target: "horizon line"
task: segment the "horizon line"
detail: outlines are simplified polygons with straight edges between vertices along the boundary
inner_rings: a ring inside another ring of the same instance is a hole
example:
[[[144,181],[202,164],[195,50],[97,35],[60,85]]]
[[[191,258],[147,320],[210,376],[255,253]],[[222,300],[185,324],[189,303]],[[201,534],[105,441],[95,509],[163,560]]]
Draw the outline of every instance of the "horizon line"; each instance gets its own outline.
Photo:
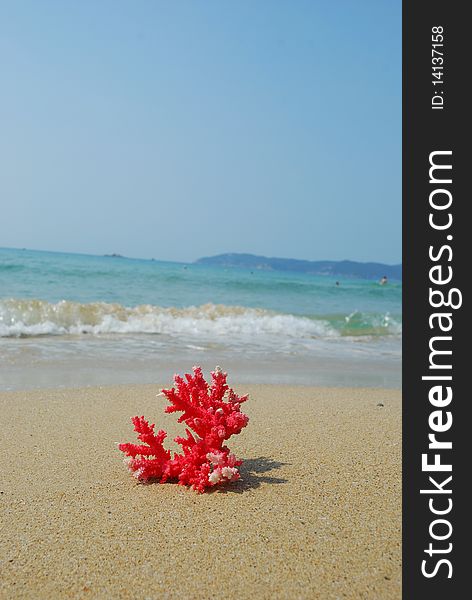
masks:
[[[0,250],[10,250],[40,252],[62,254],[71,254],[71,255],[114,258],[119,258],[131,260],[141,260],[168,263],[183,264],[188,265],[195,264],[201,259],[227,255],[243,255],[252,256],[260,258],[276,259],[300,261],[311,262],[332,262],[336,263],[345,262],[352,262],[360,264],[380,264],[392,267],[402,266],[402,261],[393,263],[380,262],[372,260],[362,261],[347,258],[339,259],[318,259],[298,258],[278,256],[272,256],[260,254],[256,254],[249,252],[221,252],[217,254],[206,256],[201,256],[191,261],[173,260],[166,260],[153,257],[148,258],[135,256],[130,256],[115,252],[107,254],[97,254],[88,252],[84,252],[57,250],[48,250],[35,248],[21,247],[14,247],[0,246]]]

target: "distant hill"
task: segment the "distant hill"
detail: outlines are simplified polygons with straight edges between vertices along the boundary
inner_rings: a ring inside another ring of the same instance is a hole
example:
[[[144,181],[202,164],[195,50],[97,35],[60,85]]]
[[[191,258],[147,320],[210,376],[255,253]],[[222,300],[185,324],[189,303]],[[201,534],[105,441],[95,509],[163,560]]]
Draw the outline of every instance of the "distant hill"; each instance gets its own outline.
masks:
[[[385,275],[390,279],[402,280],[402,265],[388,265],[381,263],[362,263],[348,260],[338,261],[315,261],[281,258],[272,258],[250,254],[228,253],[210,257],[199,258],[195,263],[210,266],[243,268],[252,269],[296,272],[317,275],[322,275],[350,277],[369,279],[379,279]]]

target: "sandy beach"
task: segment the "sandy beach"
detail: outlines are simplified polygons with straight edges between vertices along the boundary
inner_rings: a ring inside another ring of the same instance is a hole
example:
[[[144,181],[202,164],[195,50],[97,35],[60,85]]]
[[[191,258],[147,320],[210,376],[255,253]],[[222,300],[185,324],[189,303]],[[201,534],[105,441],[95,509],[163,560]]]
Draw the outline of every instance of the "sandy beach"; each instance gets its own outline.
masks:
[[[164,415],[165,398],[156,397],[160,386],[143,385],[1,393],[0,400],[2,435],[0,462],[1,481],[0,592],[1,599],[41,598],[206,599],[212,598],[293,599],[399,599],[401,595],[401,399],[399,390],[294,387],[261,385],[234,386],[237,392],[251,394],[244,410],[250,416],[250,425],[228,443],[231,449],[244,460],[240,481],[218,491],[201,495],[173,484],[140,484],[128,474],[115,442],[135,441],[130,416],[142,414],[169,432],[169,439],[184,431],[173,415]]]

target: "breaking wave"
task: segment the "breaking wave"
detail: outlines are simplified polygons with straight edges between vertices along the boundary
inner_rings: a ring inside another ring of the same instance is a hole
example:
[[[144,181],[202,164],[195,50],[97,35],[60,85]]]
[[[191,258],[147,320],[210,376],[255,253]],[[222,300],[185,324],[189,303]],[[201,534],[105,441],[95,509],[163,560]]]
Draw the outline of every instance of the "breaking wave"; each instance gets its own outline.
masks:
[[[324,317],[285,314],[263,309],[211,304],[182,308],[147,305],[128,307],[118,304],[98,302],[94,303],[81,303],[66,301],[51,303],[40,300],[0,299],[0,337],[23,337],[53,335],[108,334],[162,334],[177,337],[187,335],[214,338],[231,335],[252,339],[256,336],[276,335],[287,338],[306,339],[364,335],[388,335],[401,333],[401,325],[388,315],[378,315],[368,316],[356,313],[347,316],[339,315]]]

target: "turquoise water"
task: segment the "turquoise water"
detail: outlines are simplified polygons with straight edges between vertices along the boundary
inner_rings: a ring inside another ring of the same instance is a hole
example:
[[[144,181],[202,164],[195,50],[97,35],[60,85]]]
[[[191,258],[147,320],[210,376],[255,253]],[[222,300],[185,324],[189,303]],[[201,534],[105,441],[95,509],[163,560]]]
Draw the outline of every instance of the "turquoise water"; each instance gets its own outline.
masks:
[[[0,249],[0,335],[35,335],[33,325],[42,325],[47,318],[54,325],[54,314],[46,310],[56,303],[56,315],[60,310],[57,304],[64,301],[81,305],[81,312],[71,312],[69,322],[57,319],[58,328],[51,327],[50,334],[61,334],[60,325],[70,329],[80,325],[97,324],[97,311],[90,310],[90,323],[87,319],[87,311],[92,303],[107,303],[116,306],[112,311],[103,308],[103,315],[115,312],[117,319],[123,321],[119,310],[145,305],[155,308],[154,314],[159,314],[161,309],[200,307],[200,311],[194,311],[195,320],[218,314],[218,309],[207,305],[220,305],[221,315],[240,317],[243,308],[261,309],[261,313],[247,312],[248,323],[264,316],[289,315],[305,318],[314,323],[318,323],[320,335],[393,335],[401,333],[401,283],[394,282],[382,287],[375,281],[344,279],[338,287],[333,278],[275,272],[212,268],[192,264],[170,263],[146,260],[33,251]],[[142,333],[154,332],[150,322],[142,319]],[[176,310],[174,317],[177,322],[187,314]],[[308,332],[314,332],[314,328],[305,323]],[[297,322],[303,330],[303,321]]]
[[[92,355],[98,360],[103,356],[120,358],[126,352],[131,360],[147,360],[152,354],[161,365],[164,356],[174,358],[184,351],[192,350],[205,356],[222,354],[241,361],[241,353],[268,361],[268,352],[280,369],[280,358],[289,355],[305,361],[311,358],[333,356],[364,354],[373,360],[380,355],[400,360],[402,283],[394,282],[382,287],[375,281],[338,278],[339,286],[334,278],[275,272],[214,268],[198,265],[123,258],[9,249],[0,249],[0,349],[12,366],[24,359],[25,348],[40,361],[86,358]]]

